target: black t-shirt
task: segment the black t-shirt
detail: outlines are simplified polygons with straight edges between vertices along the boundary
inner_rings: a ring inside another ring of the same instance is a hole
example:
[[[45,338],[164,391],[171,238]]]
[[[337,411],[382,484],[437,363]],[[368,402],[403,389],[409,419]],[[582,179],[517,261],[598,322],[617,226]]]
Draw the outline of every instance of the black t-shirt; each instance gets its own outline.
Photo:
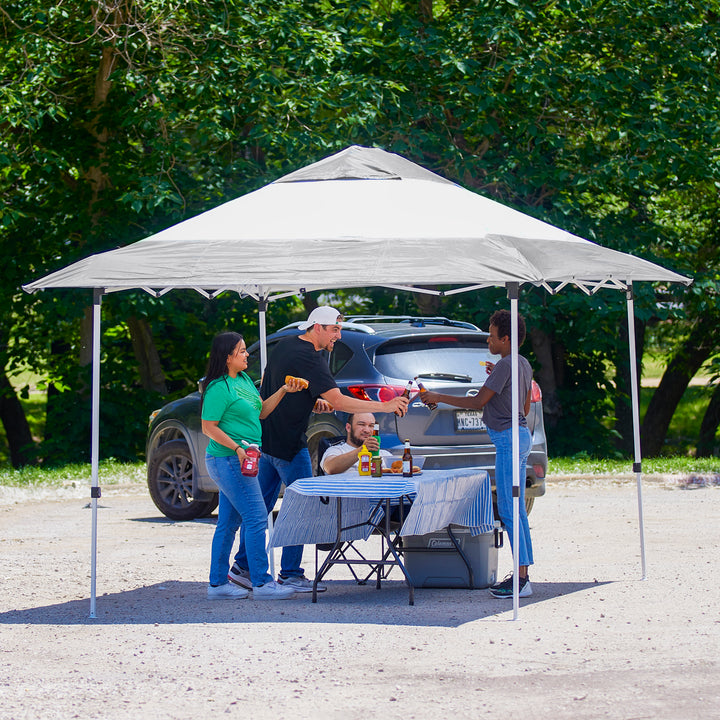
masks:
[[[306,445],[305,433],[316,399],[325,392],[337,386],[321,351],[316,351],[312,343],[294,336],[279,341],[270,358],[264,373],[260,391],[261,397],[265,399],[274,393],[284,384],[286,375],[304,378],[308,381],[310,387],[299,392],[286,394],[274,411],[262,421],[262,451],[275,457],[289,461]]]

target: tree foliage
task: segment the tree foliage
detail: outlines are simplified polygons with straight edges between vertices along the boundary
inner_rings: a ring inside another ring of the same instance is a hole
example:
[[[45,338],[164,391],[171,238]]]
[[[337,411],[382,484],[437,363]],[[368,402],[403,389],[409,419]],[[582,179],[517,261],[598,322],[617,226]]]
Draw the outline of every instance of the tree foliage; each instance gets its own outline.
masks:
[[[33,451],[47,461],[86,451],[90,295],[86,291],[22,294],[20,284],[90,254],[124,245],[260,186],[293,169],[355,143],[396,151],[463,185],[609,247],[649,257],[696,278],[693,288],[636,288],[639,340],[670,325],[664,341],[679,359],[697,339],[691,329],[718,313],[719,70],[718,3],[574,0],[540,3],[521,0],[439,1],[355,0],[351,2],[119,0],[10,0],[0,10],[0,243],[6,259],[0,291],[0,361],[7,375],[31,367],[50,386],[46,443]],[[125,458],[141,453],[146,414],[165,399],[194,388],[212,333],[231,325],[256,333],[254,303],[227,296],[213,302],[179,291],[158,299],[136,292],[104,298],[103,421],[103,452]],[[527,288],[521,305],[531,327],[529,350],[545,391],[546,419],[555,451],[627,452],[627,363],[624,297],[606,290],[589,299],[570,290],[555,297]],[[432,301],[369,288],[359,303],[366,309],[424,310],[467,317],[484,325],[491,309],[506,302],[502,290]],[[658,393],[653,417],[669,417],[690,365],[668,393]],[[17,402],[9,385],[0,383],[0,418],[7,427]],[[271,320],[295,319],[304,309],[297,298],[272,309]],[[646,424],[644,442],[656,452],[662,451],[663,427]],[[702,344],[708,359],[719,352],[714,336]],[[712,446],[712,412],[702,430]]]

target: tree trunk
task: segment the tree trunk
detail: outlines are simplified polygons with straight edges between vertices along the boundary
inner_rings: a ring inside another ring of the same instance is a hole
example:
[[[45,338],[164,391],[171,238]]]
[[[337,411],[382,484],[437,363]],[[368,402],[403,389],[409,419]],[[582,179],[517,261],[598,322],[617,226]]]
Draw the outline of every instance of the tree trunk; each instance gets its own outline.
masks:
[[[702,420],[697,445],[697,457],[707,457],[719,454],[718,444],[715,439],[716,434],[720,423],[720,381],[715,387],[708,406]]]
[[[689,334],[688,338],[679,349],[668,365],[658,387],[652,397],[644,417],[641,433],[643,454],[649,458],[658,455],[662,449],[672,417],[690,381],[705,361],[717,348],[715,337],[717,329],[717,319],[708,315],[701,318]]]
[[[315,309],[319,307],[317,297],[319,293],[317,292],[309,292],[304,294],[302,300],[304,308],[306,313],[306,317]]]
[[[81,339],[78,360],[80,366],[84,367],[92,363],[93,335],[93,306],[85,306],[83,318],[81,321],[80,333]]]
[[[626,455],[632,455],[634,451],[634,441],[632,416],[631,380],[628,333],[627,323],[621,323],[619,330],[619,348],[627,348],[627,354],[623,353],[616,361],[615,429],[619,435],[616,444],[617,448]],[[646,324],[635,317],[634,324],[637,356],[636,361],[636,370],[639,384],[641,374],[641,368],[644,346]]]
[[[420,315],[430,317],[439,316],[443,298],[438,295],[414,292],[413,294],[413,298],[418,308]],[[430,289],[435,289],[435,286],[426,286]]]
[[[545,423],[551,428],[556,427],[563,411],[558,396],[558,388],[562,383],[562,353],[558,354],[559,346],[555,347],[550,336],[538,327],[531,327],[528,332],[533,351],[540,364],[540,368],[536,373],[536,380],[541,389],[543,396],[543,411]]]
[[[129,328],[134,352],[138,365],[142,386],[146,390],[158,392],[163,395],[167,395],[167,388],[160,360],[149,325],[146,320],[131,316],[127,320]]]
[[[4,371],[0,373],[0,418],[6,433],[11,464],[15,468],[37,463],[34,452],[35,446],[24,410],[7,376]]]

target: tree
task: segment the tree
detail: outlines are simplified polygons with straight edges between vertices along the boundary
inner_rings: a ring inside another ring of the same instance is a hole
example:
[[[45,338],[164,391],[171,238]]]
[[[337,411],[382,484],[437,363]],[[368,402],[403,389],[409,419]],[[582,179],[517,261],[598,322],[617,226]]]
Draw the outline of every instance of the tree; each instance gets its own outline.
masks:
[[[698,244],[706,248],[718,245],[710,233],[683,237],[680,223],[671,221],[665,212],[685,211],[687,223],[697,225],[699,205],[686,206],[687,195],[704,183],[718,182],[718,40],[717,3],[699,5],[659,2],[645,3],[641,9],[627,2],[594,3],[566,2],[539,6],[535,3],[492,4],[446,3],[444,12],[438,3],[433,23],[413,22],[392,11],[386,27],[402,50],[384,56],[408,91],[388,113],[398,118],[388,126],[403,129],[387,139],[391,147],[421,158],[447,176],[609,247],[653,257],[693,276],[704,275],[709,254],[692,252]],[[574,410],[558,398],[572,386],[558,387],[556,377],[567,383],[568,344],[553,348],[552,337],[571,337],[579,323],[567,323],[577,311],[573,300],[565,296],[547,300],[536,298],[537,326],[530,327],[553,428],[561,417],[578,420]],[[627,451],[632,442],[628,417],[627,352],[618,352],[615,336],[625,322],[622,298],[592,308],[606,314],[607,335],[595,335],[580,351],[589,362],[598,351],[615,365],[615,387],[607,387],[621,422],[609,423],[604,434],[620,432],[620,446]],[[669,291],[664,287],[659,296],[636,290],[636,307],[641,323],[656,323],[667,315],[666,308],[655,309]],[[695,323],[689,298],[673,289],[673,295]],[[649,421],[644,428],[645,439],[667,431],[666,423],[652,428]],[[606,403],[598,395],[594,404],[582,406],[594,416]],[[603,389],[605,373],[598,367],[594,383]],[[590,374],[581,386],[591,393]],[[712,258],[711,270],[717,271],[717,258]],[[548,322],[547,307],[556,307]]]
[[[49,397],[50,435],[69,435],[84,425],[81,416],[88,392],[86,373],[88,293],[65,293],[62,298],[27,297],[18,291],[19,284],[90,253],[125,244],[256,187],[280,174],[291,156],[293,164],[308,159],[308,139],[327,135],[322,144],[327,149],[370,117],[385,82],[351,75],[343,62],[362,42],[342,26],[363,4],[350,3],[330,13],[324,3],[268,2],[251,7],[238,2],[169,3],[165,0],[73,3],[27,0],[4,4],[0,18],[2,76],[14,78],[0,93],[0,145],[8,161],[0,181],[4,209],[0,239],[4,251],[16,260],[1,299],[12,335],[25,329],[23,346],[9,345],[3,364],[26,361],[34,352],[33,365],[55,379]],[[185,324],[165,301],[146,302],[139,313],[121,301],[107,298],[104,312],[112,317],[103,340],[136,349],[124,377],[105,390],[125,399],[136,384],[162,393],[177,370],[176,359],[161,356],[156,339],[165,322],[175,328]],[[230,304],[241,316],[247,304],[236,299]],[[39,322],[34,328],[20,321],[31,314]],[[188,303],[196,308],[204,302],[197,297]],[[48,344],[49,327],[56,341]],[[115,318],[116,308],[127,311]]]
[[[178,4],[162,0],[65,1],[14,0],[0,8],[0,69],[13,82],[0,85],[0,213],[0,246],[8,259],[0,294],[0,312],[9,337],[0,357],[2,368],[32,366],[53,384],[50,431],[58,438],[86,432],[81,418],[87,398],[87,291],[24,296],[20,284],[91,253],[126,244],[260,186],[290,170],[354,143],[386,147],[498,200],[608,246],[649,257],[701,278],[706,308],[695,302],[695,294],[674,288],[635,289],[640,327],[652,328],[681,307],[690,326],[703,314],[715,312],[718,282],[711,217],[718,179],[718,3],[647,2],[566,0],[554,3],[447,0],[443,2],[263,0],[250,5],[233,0]],[[618,432],[628,448],[626,352],[617,345],[626,312],[621,294],[602,291],[588,300],[568,290],[553,297],[529,288],[523,295],[533,356],[545,394],[551,440],[558,450],[611,452]],[[215,303],[177,293],[159,299],[137,293],[104,299],[103,394],[123,412],[103,419],[120,452],[142,452],[142,421],[126,436],[124,417],[143,418],[167,390],[169,398],[192,387],[203,364],[208,338],[228,322],[253,323],[250,301],[227,297]],[[488,310],[507,300],[500,291],[421,303],[424,309],[486,320]],[[412,311],[412,298],[368,291],[368,300]],[[301,304],[289,300],[278,313],[291,317]]]

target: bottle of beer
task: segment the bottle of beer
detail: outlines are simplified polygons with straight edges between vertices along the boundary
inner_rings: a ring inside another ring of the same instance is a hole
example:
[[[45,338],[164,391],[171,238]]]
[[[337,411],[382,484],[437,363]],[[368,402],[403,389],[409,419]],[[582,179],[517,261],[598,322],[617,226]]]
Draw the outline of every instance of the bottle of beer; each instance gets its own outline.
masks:
[[[404,451],[402,457],[403,477],[412,477],[413,473],[413,463],[411,450],[410,445],[410,440],[406,439],[404,443]]]
[[[423,393],[427,392],[427,388],[423,384],[423,383],[418,380],[418,377],[415,377],[415,382],[419,389],[421,401]],[[434,410],[438,407],[436,403],[425,403],[429,409]]]
[[[409,380],[401,396],[406,398],[409,400],[412,388],[413,381]],[[396,415],[400,416],[400,412],[399,411],[395,411]]]
[[[371,451],[371,473],[373,477],[382,477],[382,459],[380,455],[380,444],[379,423],[374,423],[373,436],[377,442],[377,449]]]

